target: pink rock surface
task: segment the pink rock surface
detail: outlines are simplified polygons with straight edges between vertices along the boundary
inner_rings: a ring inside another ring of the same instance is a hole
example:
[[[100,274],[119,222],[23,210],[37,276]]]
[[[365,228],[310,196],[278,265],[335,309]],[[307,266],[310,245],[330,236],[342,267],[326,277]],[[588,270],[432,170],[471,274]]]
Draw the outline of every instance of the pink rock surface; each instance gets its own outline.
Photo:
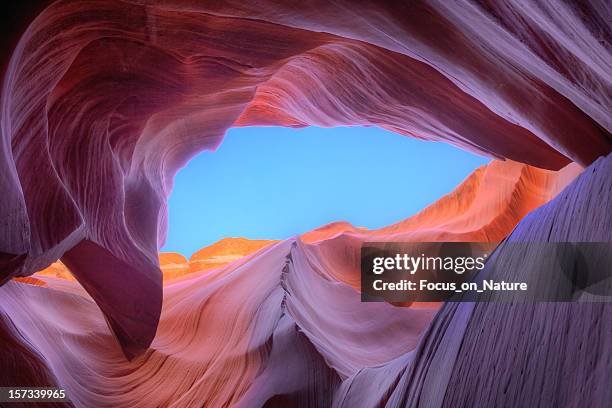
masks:
[[[379,231],[358,230],[345,223],[334,224],[352,232],[323,239],[319,233],[334,230],[327,227],[305,235],[318,237],[319,241],[308,243],[300,237],[270,244],[225,266],[197,271],[165,282],[163,304],[157,333],[148,351],[130,361],[125,358],[125,342],[117,344],[92,298],[77,282],[50,275],[35,274],[39,282],[11,282],[0,288],[0,310],[18,330],[23,339],[14,341],[10,349],[28,344],[34,351],[13,364],[11,372],[25,373],[23,381],[27,385],[28,367],[41,366],[47,373],[47,383],[64,386],[75,406],[226,406],[253,407],[268,404],[282,406],[331,406],[340,402],[348,406],[364,406],[384,398],[394,379],[412,363],[415,349],[441,305],[422,304],[417,307],[397,307],[384,303],[361,303],[358,289],[358,270],[346,266],[358,263],[358,245],[369,238],[394,240],[398,232],[413,233],[416,219],[421,226],[434,225],[441,220],[470,219],[470,208],[480,209],[493,196],[497,196],[490,214],[512,220],[523,211],[550,197],[582,170],[574,164],[556,173],[508,161],[493,163],[478,170],[453,192],[410,219]],[[252,243],[233,239],[199,254],[207,256],[252,249]],[[185,258],[176,253],[160,257],[165,265],[181,263]],[[493,223],[506,231],[497,231],[496,237],[510,233],[516,222]],[[453,239],[454,235],[441,235],[441,224],[429,238],[423,233],[421,239]],[[6,384],[16,379],[11,373],[0,377],[0,383]],[[348,384],[361,382],[365,375],[367,380],[346,395]],[[485,218],[472,232],[476,238],[487,222]],[[463,222],[450,224],[448,234],[456,230]]]
[[[573,161],[585,166],[611,151],[610,7],[604,2],[573,3],[565,2],[423,1],[418,3],[247,1],[206,2],[179,0],[165,1],[59,0],[46,9],[24,33],[5,71],[0,104],[0,283],[41,270],[61,258],[105,315],[76,330],[97,332],[104,341],[95,347],[109,347],[107,321],[127,357],[146,358],[162,312],[162,278],[157,254],[166,232],[166,202],[175,172],[199,151],[216,148],[228,127],[269,124],[288,126],[376,125],[412,137],[443,141],[497,158],[504,158],[547,169],[559,169]],[[49,291],[12,282],[3,287],[2,302],[10,318],[37,327],[35,313],[46,314],[27,291]],[[31,333],[59,378],[70,378],[68,371],[93,362],[65,363],[49,349],[49,333],[63,333],[64,327]],[[65,295],[53,301],[75,314],[97,312],[90,299]],[[304,350],[290,332],[295,316],[284,318],[277,334],[290,350]],[[499,221],[493,232],[509,226],[526,211]],[[87,401],[95,391],[74,391],[78,401]],[[351,278],[335,268],[331,273],[340,282]],[[73,327],[60,317],[43,325],[61,325]],[[453,224],[461,234],[469,219]],[[103,352],[85,357],[95,360],[106,358]],[[81,339],[75,350],[92,339]],[[207,282],[215,276],[197,275]],[[66,385],[79,390],[83,384]]]
[[[607,407],[612,399],[612,390],[608,385],[612,369],[610,333],[612,329],[612,303],[606,298],[595,301],[587,297],[580,302],[526,302],[520,300],[520,295],[513,293],[511,301],[487,302],[446,303],[429,326],[414,351],[382,366],[367,368],[343,382],[334,400],[335,406],[352,407],[392,406],[485,407],[497,406],[520,407],[536,406],[545,407]],[[532,212],[522,220],[496,251],[503,256],[511,243],[591,242],[612,243],[612,154],[596,161],[554,199]],[[506,257],[504,263],[496,263],[491,278],[518,277],[530,272],[516,269],[518,265],[530,265],[542,260],[542,254],[532,249],[521,254],[508,250],[513,256]],[[599,267],[609,267],[612,261],[609,253],[605,263]],[[562,278],[562,272],[557,270],[558,276],[547,276],[549,280]],[[532,281],[542,277],[531,276]],[[610,271],[600,270],[609,276]]]
[[[396,308],[384,303],[361,304],[359,293],[349,286],[330,280],[330,274],[320,268],[298,241],[288,240],[275,245],[242,263],[200,274],[193,274],[176,283],[166,285],[160,324],[150,350],[128,362],[106,326],[104,318],[89,295],[74,282],[41,275],[48,288],[11,281],[0,289],[0,311],[6,313],[44,360],[33,358],[21,360],[12,370],[23,372],[22,365],[43,364],[52,372],[77,406],[196,406],[203,403],[208,406],[224,406],[228,405],[257,406],[280,393],[294,394],[297,401],[308,393],[328,402],[341,380],[355,373],[363,366],[381,364],[407,352],[415,346],[419,334],[435,314],[435,309]],[[0,376],[3,383],[16,380],[8,371]],[[380,339],[378,332],[389,333],[388,337]]]

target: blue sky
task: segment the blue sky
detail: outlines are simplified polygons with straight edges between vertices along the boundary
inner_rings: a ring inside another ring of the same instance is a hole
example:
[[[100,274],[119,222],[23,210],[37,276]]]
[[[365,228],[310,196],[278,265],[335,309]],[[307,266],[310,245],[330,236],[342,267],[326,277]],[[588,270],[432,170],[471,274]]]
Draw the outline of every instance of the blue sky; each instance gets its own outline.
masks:
[[[475,169],[489,160],[446,144],[413,139],[374,127],[309,128],[252,127],[230,129],[217,150],[204,152],[193,158],[175,177],[174,188],[169,200],[169,232],[163,251],[173,251],[188,255],[225,237],[245,237],[255,239],[285,239],[333,221],[347,221],[357,226],[378,228],[409,217],[452,190]]]

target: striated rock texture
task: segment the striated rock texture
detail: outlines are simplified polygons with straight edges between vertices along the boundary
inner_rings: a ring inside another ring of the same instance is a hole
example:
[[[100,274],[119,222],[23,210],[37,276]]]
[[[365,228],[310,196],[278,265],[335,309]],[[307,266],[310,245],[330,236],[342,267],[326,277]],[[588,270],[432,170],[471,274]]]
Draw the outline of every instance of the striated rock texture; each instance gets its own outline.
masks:
[[[585,166],[611,150],[610,6],[606,2],[442,1],[402,2],[354,1],[234,1],[212,2],[190,1],[60,0],[50,5],[25,31],[6,68],[0,104],[0,192],[0,282],[40,270],[61,258],[99,306],[129,357],[142,353],[154,338],[162,303],[162,279],[157,254],[166,230],[166,201],[175,172],[198,151],[216,148],[228,127],[269,124],[293,126],[377,125],[408,136],[449,142],[463,148],[548,169],[559,169],[573,160]]]
[[[167,282],[158,332],[149,351],[128,361],[106,325],[104,317],[90,296],[75,282],[39,274],[46,287],[12,281],[0,288],[0,316],[9,328],[5,351],[18,349],[20,358],[2,360],[7,369],[0,371],[0,384],[14,384],[15,378],[65,387],[75,406],[191,407],[202,406],[412,407],[577,406],[605,407],[612,397],[609,386],[611,344],[606,337],[612,328],[608,304],[539,303],[535,304],[445,304],[441,309],[426,307],[399,308],[385,303],[361,303],[359,292],[341,280],[320,249],[321,241],[310,245],[296,238],[267,246],[224,267],[200,271]],[[584,170],[558,197],[527,215],[507,238],[516,242],[577,241],[612,241],[612,155]],[[549,172],[547,186],[558,188],[569,174],[567,169],[556,174]],[[526,188],[519,203],[545,194],[542,188]],[[416,217],[422,219],[447,200],[447,196]],[[525,167],[511,162],[502,165]],[[456,207],[465,208],[459,198]],[[475,172],[486,172],[492,165]]]
[[[361,244],[367,241],[426,242],[433,241],[500,242],[508,235],[523,217],[554,197],[581,172],[582,168],[574,163],[569,165],[557,172],[535,168],[531,166],[510,161],[495,161],[480,167],[469,176],[454,190],[417,214],[395,224],[376,230],[366,230],[362,228],[356,228],[345,222],[333,223],[301,235],[303,241],[311,244],[321,260],[335,276],[339,280],[359,289],[360,283],[360,254]]]
[[[439,312],[414,351],[386,365],[365,369],[343,383],[335,401],[338,406],[393,406],[476,407],[507,406],[576,407],[580,406],[607,407],[612,400],[612,389],[607,385],[612,368],[612,343],[609,338],[612,328],[612,303],[506,302],[502,303],[446,303]],[[516,228],[505,242],[612,242],[612,154],[593,164],[554,200],[529,214]],[[496,269],[510,276],[518,276],[522,271],[513,271],[510,264]],[[536,262],[539,254],[534,251],[524,255]],[[503,253],[506,244],[502,243],[497,250]]]
[[[268,247],[228,267],[188,275],[176,283],[169,282],[165,287],[165,298],[159,327],[151,348],[143,355],[128,362],[106,326],[104,318],[90,297],[75,282],[43,276],[49,288],[10,281],[0,289],[0,311],[10,316],[10,321],[27,340],[21,340],[35,349],[36,355],[15,361],[9,369],[0,374],[1,384],[10,384],[16,372],[28,374],[24,368],[39,364],[53,374],[52,379],[68,389],[73,404],[80,406],[224,406],[237,404],[252,407],[277,399],[279,404],[328,406],[341,381],[365,366],[381,364],[407,352],[415,346],[419,334],[435,314],[435,309],[396,308],[384,303],[361,304],[359,293],[346,285],[336,282],[302,243],[292,239]],[[381,331],[390,335],[384,339],[378,338]]]

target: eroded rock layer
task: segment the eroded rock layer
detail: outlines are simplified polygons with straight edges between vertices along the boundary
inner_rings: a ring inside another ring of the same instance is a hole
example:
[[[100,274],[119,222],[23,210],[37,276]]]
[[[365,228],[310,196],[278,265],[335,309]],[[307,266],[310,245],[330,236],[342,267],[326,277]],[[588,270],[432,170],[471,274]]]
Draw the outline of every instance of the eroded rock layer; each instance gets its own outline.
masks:
[[[252,407],[265,405],[322,407],[337,406],[398,406],[410,389],[407,385],[418,364],[428,365],[430,360],[420,361],[423,348],[430,347],[430,354],[449,352],[447,366],[431,371],[429,394],[444,396],[458,350],[473,310],[463,305],[461,313],[448,306],[428,305],[406,308],[380,303],[361,303],[355,271],[345,266],[354,256],[355,243],[371,238],[395,240],[398,233],[411,234],[418,224],[432,235],[420,234],[418,240],[452,239],[460,231],[458,239],[479,238],[489,219],[476,223],[474,212],[483,212],[488,203],[498,210],[489,212],[499,218],[512,221],[492,223],[501,229],[494,238],[509,235],[525,212],[554,196],[582,170],[574,164],[556,173],[508,161],[494,162],[475,171],[457,190],[436,202],[416,216],[379,231],[356,230],[346,224],[349,235],[333,233],[325,238],[319,234],[327,227],[306,235],[318,240],[290,239],[279,243],[255,242],[231,239],[201,252],[207,260],[213,255],[249,251],[261,245],[268,245],[223,267],[198,271],[166,281],[160,324],[150,350],[128,362],[92,298],[76,282],[51,275],[35,275],[38,282],[11,282],[0,288],[0,311],[18,336],[5,351],[18,347],[29,352],[11,363],[0,379],[3,385],[15,380],[13,373],[21,373],[25,385],[32,367],[42,366],[43,380],[66,388],[75,406],[237,406]],[[185,258],[175,253],[161,257],[164,264],[180,265]],[[436,347],[442,336],[450,343]],[[465,221],[448,223],[447,218]],[[589,188],[598,189],[596,180]],[[437,365],[445,358],[434,358]]]
[[[311,244],[312,249],[337,279],[359,289],[360,281],[360,249],[363,242],[385,242],[389,241],[404,242],[487,242],[496,243],[502,241],[528,213],[553,198],[583,170],[577,164],[571,164],[557,172],[535,168],[527,165],[510,161],[495,161],[480,167],[469,176],[454,190],[417,214],[395,224],[376,230],[366,230],[362,228],[356,228],[345,222],[333,223],[301,235],[303,241]]]
[[[377,125],[408,136],[445,141],[474,151],[557,170],[572,160],[585,165],[611,150],[610,8],[606,3],[464,1],[385,2],[319,1],[312,2],[174,1],[61,0],[50,5],[26,30],[7,67],[2,88],[0,157],[2,202],[0,206],[0,280],[28,275],[62,258],[98,303],[129,354],[141,352],[152,339],[160,312],[162,279],[156,254],[166,231],[166,201],[175,172],[198,151],[217,147],[228,127],[267,124],[293,126]],[[106,273],[89,260],[93,254],[123,268],[116,276],[100,278]],[[132,282],[144,295],[137,309],[133,297],[115,280]],[[146,309],[138,318],[149,320],[134,326],[135,310]]]
[[[73,403],[78,406],[223,406],[240,402],[247,407],[258,406],[277,395],[290,402],[319,401],[316,406],[328,406],[341,381],[365,366],[380,364],[408,352],[415,346],[419,334],[435,314],[435,308],[397,308],[383,303],[361,304],[359,293],[348,286],[337,282],[323,269],[301,243],[292,239],[272,246],[264,251],[224,268],[192,274],[166,286],[160,325],[150,351],[128,362],[106,325],[103,316],[87,293],[73,281],[43,276],[48,288],[11,281],[1,288],[0,310],[10,316],[10,321],[26,339],[18,344],[32,344],[39,356],[20,359],[1,375],[3,385],[15,380],[14,372],[26,374],[25,367],[40,363],[57,378],[58,383],[67,388]],[[395,333],[385,339],[379,339],[378,332]]]
[[[609,335],[612,329],[612,306],[611,302],[522,302],[517,299],[513,302],[448,303],[444,305],[413,352],[383,366],[365,369],[343,383],[335,401],[338,406],[432,406],[439,407],[540,406],[544,407],[577,406],[605,407],[612,401],[612,390],[607,385],[612,368],[612,362],[608,357],[612,351]],[[556,198],[528,215],[497,250],[503,253],[510,242],[612,242],[612,155],[597,161]],[[512,269],[515,258],[503,265],[496,265],[496,270],[511,276],[518,276],[522,271]],[[538,263],[539,251],[520,254],[525,264]]]

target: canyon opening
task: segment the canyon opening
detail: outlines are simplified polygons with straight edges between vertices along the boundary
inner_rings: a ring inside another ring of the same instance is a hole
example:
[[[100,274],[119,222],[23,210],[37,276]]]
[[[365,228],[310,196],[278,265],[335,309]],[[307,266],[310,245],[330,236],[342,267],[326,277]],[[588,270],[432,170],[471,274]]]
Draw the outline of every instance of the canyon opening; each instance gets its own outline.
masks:
[[[191,159],[187,165],[177,173],[168,203],[168,238],[161,251],[180,253],[188,257],[196,251],[225,238],[246,238],[260,240],[280,240],[303,234],[331,223],[373,230],[391,225],[415,214],[454,189],[477,168],[488,163],[490,159],[453,147],[446,143],[421,141],[373,127],[307,128],[249,127],[230,129],[220,146],[214,151],[206,151]]]
[[[70,407],[276,408],[471,407],[612,407],[612,270],[612,9],[607,1],[534,0],[390,1],[188,0],[33,0],[2,3],[0,122],[0,404]],[[401,259],[450,257],[454,270],[373,271],[374,259]],[[483,253],[488,254],[482,268],[462,268]]]

